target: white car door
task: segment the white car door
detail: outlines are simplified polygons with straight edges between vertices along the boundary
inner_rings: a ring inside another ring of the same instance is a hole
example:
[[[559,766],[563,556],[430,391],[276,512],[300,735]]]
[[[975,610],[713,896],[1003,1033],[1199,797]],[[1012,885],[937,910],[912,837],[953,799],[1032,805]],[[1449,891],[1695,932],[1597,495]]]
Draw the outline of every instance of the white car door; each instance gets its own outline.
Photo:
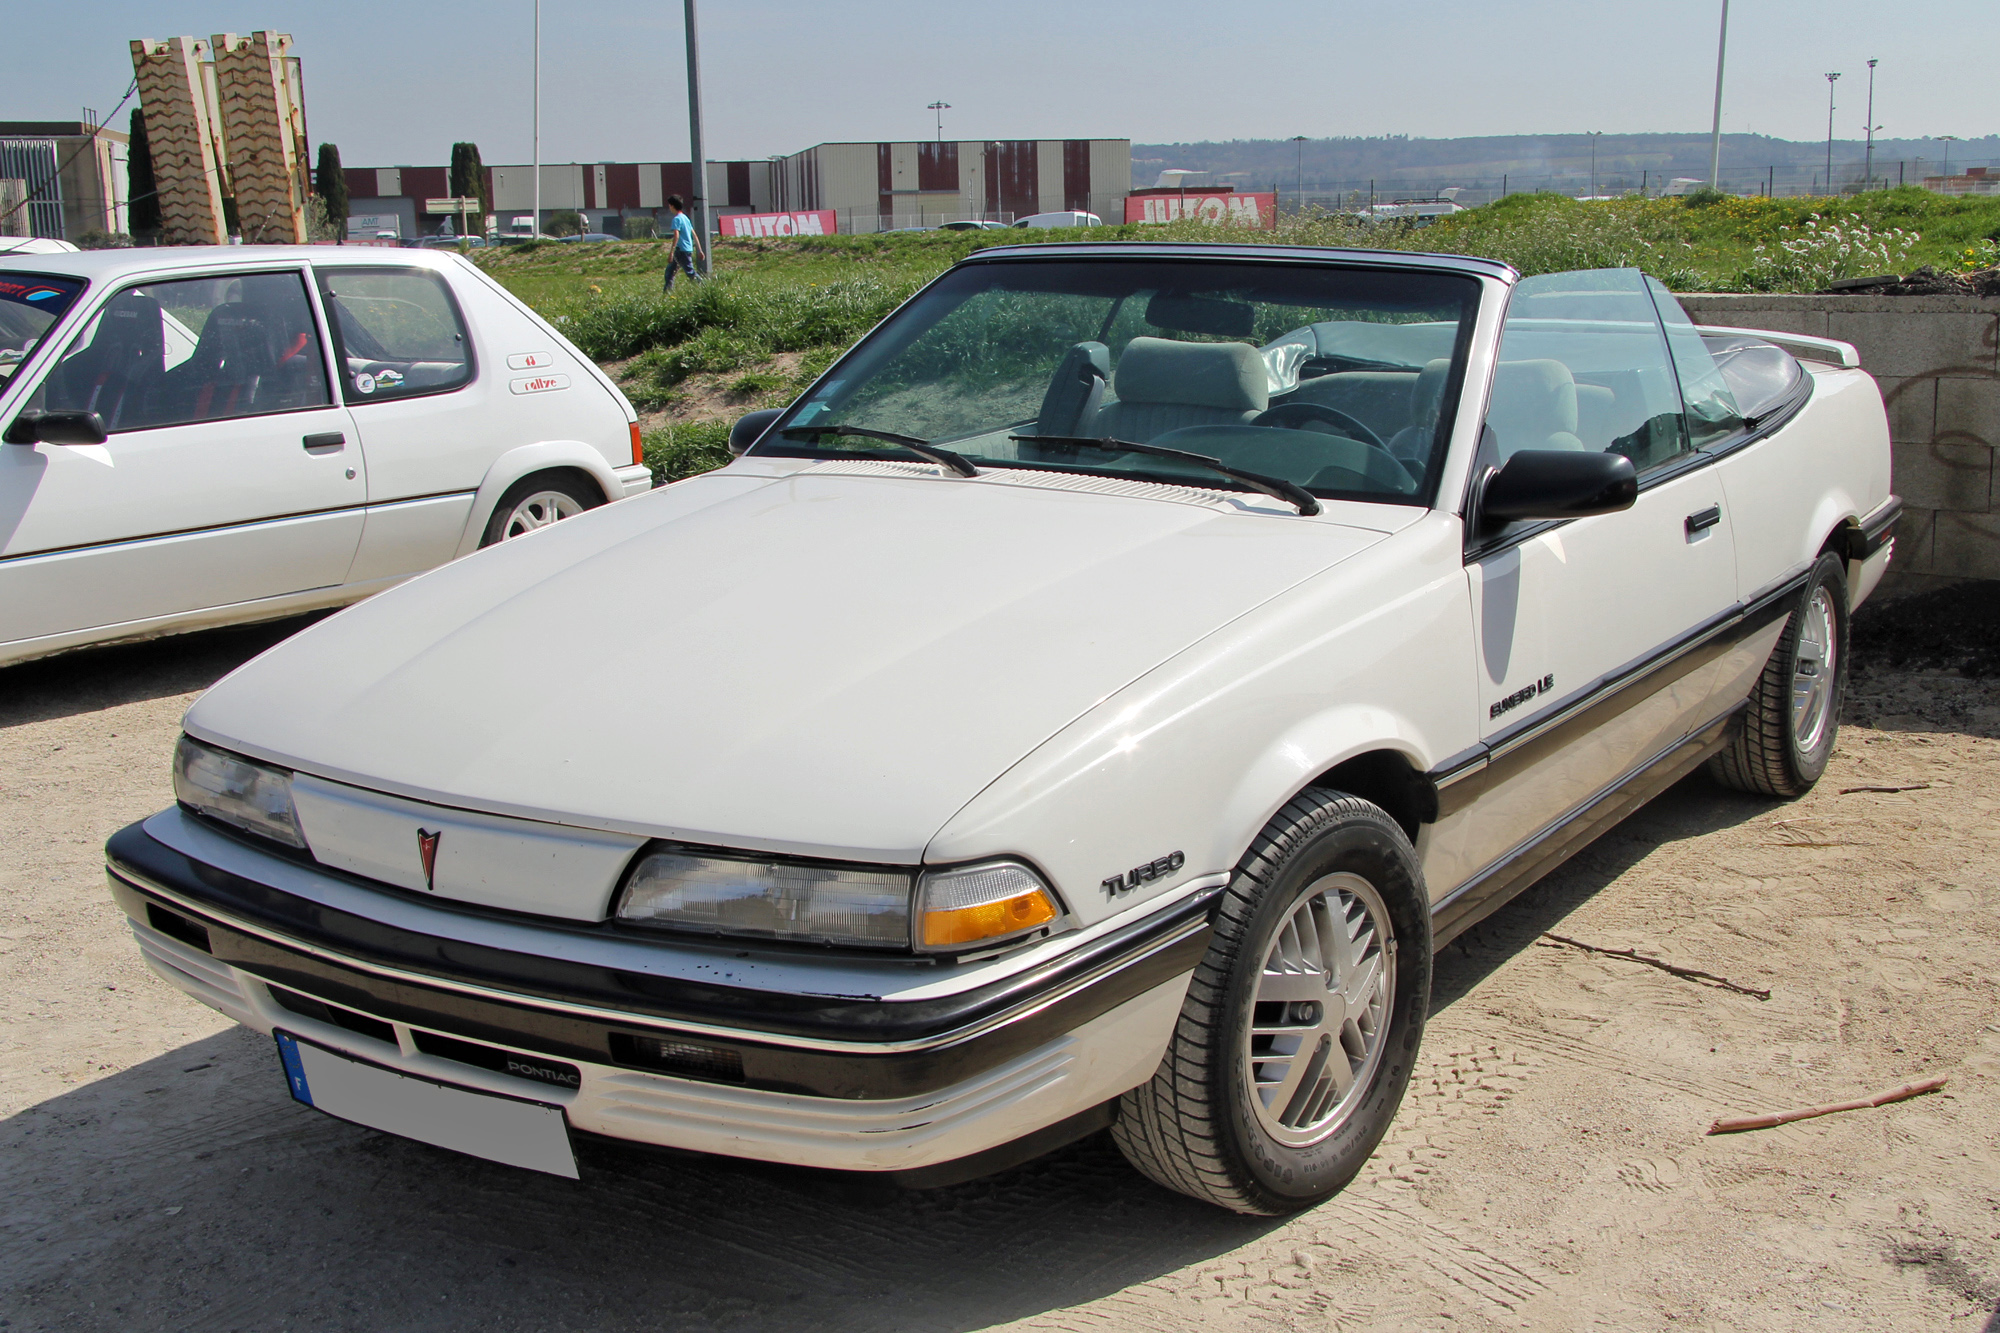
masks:
[[[343,584],[358,544],[367,481],[348,415],[331,397],[325,344],[302,270],[243,270],[129,285],[111,294],[60,357],[45,367],[28,409],[97,412],[109,434],[102,445],[0,445],[0,511],[14,516],[0,546],[0,642],[16,642],[122,625]]]
[[[1642,278],[1633,269],[1552,275],[1524,280],[1515,290],[1504,327],[1476,475],[1523,449],[1606,449],[1632,458],[1641,492],[1629,510],[1557,523],[1521,523],[1474,540],[1466,568],[1474,613],[1483,769],[1450,787],[1427,873],[1440,897],[1507,859],[1704,722],[1715,664],[1700,645],[1734,611],[1737,594],[1731,527],[1717,470],[1691,448],[1668,348]]]
[[[470,328],[446,280],[434,270],[408,265],[317,265],[318,282],[338,353],[343,389],[370,464],[369,509],[356,577],[393,577],[427,570],[454,557],[479,485],[517,427],[512,414],[494,398],[493,376],[476,382]]]

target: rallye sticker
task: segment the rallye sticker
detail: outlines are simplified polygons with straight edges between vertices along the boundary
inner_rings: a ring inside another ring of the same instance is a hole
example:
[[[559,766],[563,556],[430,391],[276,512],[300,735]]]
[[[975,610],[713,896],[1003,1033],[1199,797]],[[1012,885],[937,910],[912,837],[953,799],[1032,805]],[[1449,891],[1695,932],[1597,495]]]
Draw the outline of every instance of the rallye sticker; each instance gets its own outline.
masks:
[[[512,379],[509,385],[510,391],[517,395],[547,392],[567,389],[572,381],[567,374],[543,374]]]

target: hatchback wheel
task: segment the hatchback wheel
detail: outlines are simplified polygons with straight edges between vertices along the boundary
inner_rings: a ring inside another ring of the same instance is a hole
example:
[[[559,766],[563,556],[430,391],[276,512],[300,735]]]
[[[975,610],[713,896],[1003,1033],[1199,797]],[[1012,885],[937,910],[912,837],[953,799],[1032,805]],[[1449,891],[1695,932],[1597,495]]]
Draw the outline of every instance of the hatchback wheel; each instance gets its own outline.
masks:
[[[1427,1011],[1430,977],[1429,908],[1417,859],[1402,829],[1378,806],[1342,793],[1309,790],[1293,800],[1252,844],[1222,899],[1209,950],[1194,974],[1174,1036],[1156,1077],[1123,1097],[1113,1136],[1132,1165],[1162,1185],[1243,1213],[1274,1216],[1311,1206],[1336,1192],[1358,1172],[1394,1117],[1409,1079]]]
[[[1844,561],[1836,554],[1821,555],[1789,620],[1750,697],[1739,730],[1728,746],[1710,761],[1710,774],[1724,786],[1765,796],[1787,798],[1804,795],[1824,773],[1834,749],[1847,674],[1848,598]]]
[[[511,486],[495,507],[480,545],[488,546],[550,526],[563,519],[573,517],[604,502],[594,488],[573,478],[560,475],[542,475],[525,478]]]

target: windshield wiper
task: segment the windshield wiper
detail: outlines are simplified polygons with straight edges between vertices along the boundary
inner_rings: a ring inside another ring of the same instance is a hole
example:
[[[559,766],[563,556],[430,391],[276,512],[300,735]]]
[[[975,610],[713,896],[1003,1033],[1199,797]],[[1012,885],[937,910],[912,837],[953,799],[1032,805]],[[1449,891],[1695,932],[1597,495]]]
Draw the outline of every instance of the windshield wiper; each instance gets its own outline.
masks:
[[[788,427],[780,431],[780,435],[831,435],[875,439],[898,445],[961,476],[976,477],[980,471],[962,455],[932,444],[920,438],[897,433],[842,424],[838,425]]]
[[[1296,506],[1301,514],[1310,516],[1322,513],[1322,506],[1310,492],[1290,481],[1234,467],[1215,458],[1187,451],[1106,437],[1054,436],[1028,436],[1014,435],[1009,437],[1012,441],[1067,447],[1090,447],[1113,453],[1135,453],[1178,460],[1198,465],[1240,481],[1258,491]]]

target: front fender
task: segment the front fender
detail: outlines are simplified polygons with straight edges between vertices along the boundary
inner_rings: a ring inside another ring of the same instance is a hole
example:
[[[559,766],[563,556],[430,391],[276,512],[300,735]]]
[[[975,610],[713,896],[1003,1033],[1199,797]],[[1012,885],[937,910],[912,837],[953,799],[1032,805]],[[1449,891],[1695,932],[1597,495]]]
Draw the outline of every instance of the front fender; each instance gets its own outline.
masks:
[[[600,450],[581,441],[557,440],[518,446],[501,454],[489,467],[478,488],[454,557],[464,556],[477,548],[495,505],[510,486],[529,474],[559,468],[577,469],[590,475],[608,501],[623,498],[622,484]]]
[[[1222,628],[1109,697],[1040,746],[970,801],[933,837],[924,858],[933,864],[1009,854],[1027,857],[1050,874],[1073,916],[1086,923],[1099,920],[1201,877],[1228,872],[1275,813],[1313,779],[1349,757],[1382,748],[1404,753],[1419,772],[1476,741],[1476,678],[1460,525],[1454,516],[1433,513]],[[1180,870],[1134,888],[1106,888],[1105,880],[1181,851]]]

